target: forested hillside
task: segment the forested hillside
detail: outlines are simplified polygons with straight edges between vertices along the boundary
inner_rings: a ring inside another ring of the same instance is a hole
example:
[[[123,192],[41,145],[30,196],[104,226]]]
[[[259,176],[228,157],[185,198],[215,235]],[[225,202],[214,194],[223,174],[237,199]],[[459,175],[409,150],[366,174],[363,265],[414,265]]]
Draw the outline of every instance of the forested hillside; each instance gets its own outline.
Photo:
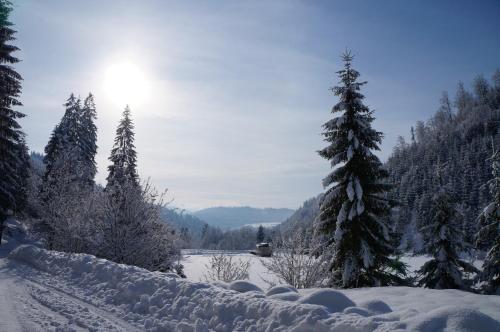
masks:
[[[439,178],[457,206],[461,216],[463,229],[467,235],[470,243],[477,230],[477,215],[492,200],[486,184],[492,177],[491,162],[492,150],[500,148],[499,126],[500,114],[500,70],[496,70],[490,82],[482,76],[477,76],[472,85],[472,91],[467,91],[461,81],[452,99],[447,92],[443,92],[438,109],[434,116],[426,122],[419,121],[411,130],[409,143],[402,136],[386,164],[394,188],[389,195],[400,204],[395,217],[398,230],[403,233],[402,246],[410,249],[421,250],[422,241],[419,229],[423,228],[430,218],[431,198],[438,192]]]
[[[204,228],[207,224],[198,218],[183,211],[180,211],[174,208],[163,208],[161,214],[163,219],[167,222],[172,225],[179,234],[183,242],[181,246],[185,248],[195,246],[193,247],[198,247],[201,239]]]
[[[319,212],[319,203],[322,195],[318,195],[305,201],[302,206],[298,209],[285,221],[279,226],[281,233],[291,232],[306,228],[311,228],[313,222],[317,216]]]
[[[391,180],[394,186],[389,196],[398,203],[393,215],[397,229],[402,235],[401,245],[404,249],[422,251],[423,240],[420,230],[431,217],[430,213],[432,198],[439,188],[438,173],[442,178],[445,187],[449,192],[461,215],[462,223],[468,242],[473,243],[473,236],[477,231],[477,215],[492,200],[486,182],[492,178],[491,159],[493,148],[500,149],[500,71],[496,71],[490,82],[480,75],[474,80],[471,92],[465,89],[463,83],[459,83],[455,94],[451,99],[446,91],[442,94],[437,111],[434,116],[426,122],[420,121],[410,129],[409,142],[401,136],[386,164]],[[319,211],[319,196],[309,199],[279,227],[282,232],[291,231],[306,227],[310,228]]]

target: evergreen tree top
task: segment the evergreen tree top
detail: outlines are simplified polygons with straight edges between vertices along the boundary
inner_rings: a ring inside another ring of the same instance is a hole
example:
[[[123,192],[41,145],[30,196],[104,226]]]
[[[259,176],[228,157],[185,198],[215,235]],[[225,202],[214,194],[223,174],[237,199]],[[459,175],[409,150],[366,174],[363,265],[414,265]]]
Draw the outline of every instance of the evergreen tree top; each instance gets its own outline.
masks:
[[[344,110],[348,111],[350,109],[346,109],[344,103],[350,101],[358,99],[364,99],[364,96],[358,92],[360,90],[361,86],[367,83],[366,81],[360,82],[356,82],[360,75],[358,71],[354,70],[352,67],[352,62],[354,58],[354,55],[352,55],[351,51],[346,51],[342,56],[342,60],[344,63],[344,68],[341,70],[336,72],[339,76],[341,85],[331,88],[335,95],[340,97],[340,102],[334,106],[332,112],[339,112]],[[359,102],[360,106],[359,111],[363,111],[367,112],[370,110]]]
[[[137,157],[134,144],[133,145],[134,140],[133,123],[131,119],[131,112],[129,106],[127,105],[124,110],[116,132],[116,135],[113,148],[109,160],[113,163],[108,168],[109,173],[107,179],[108,183],[106,188],[114,188],[111,190],[116,190],[119,188],[131,183],[138,188],[139,182],[136,166]]]
[[[84,103],[84,109],[88,112],[95,113],[96,108],[93,94],[92,93],[88,93],[90,94],[85,98]]]
[[[80,99],[76,97],[73,93],[71,93],[67,100],[67,101],[62,105],[66,107],[66,109],[71,109],[75,107],[80,104]]]
[[[8,20],[11,10],[12,12],[12,2],[7,0],[0,0],[0,27],[12,26],[11,25],[13,24]]]
[[[127,139],[128,143],[131,147],[134,147],[133,143],[134,139],[134,133],[133,131],[134,127],[133,122],[131,118],[131,112],[130,108],[127,104],[122,114],[122,118],[117,129],[115,143],[119,143],[120,137],[124,137]]]

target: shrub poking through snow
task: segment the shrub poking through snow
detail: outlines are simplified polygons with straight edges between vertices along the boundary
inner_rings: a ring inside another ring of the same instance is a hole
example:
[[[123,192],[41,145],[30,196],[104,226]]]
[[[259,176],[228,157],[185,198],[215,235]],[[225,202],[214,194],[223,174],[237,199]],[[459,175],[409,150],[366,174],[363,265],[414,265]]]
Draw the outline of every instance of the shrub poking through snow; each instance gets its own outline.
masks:
[[[212,256],[209,263],[205,265],[207,271],[204,275],[205,281],[216,281],[231,282],[237,280],[248,279],[249,277],[250,260],[236,259],[232,255],[228,255],[221,252],[220,254],[216,254]]]
[[[353,57],[349,51],[343,54],[344,68],[337,73],[340,79],[340,85],[333,88],[333,93],[341,99],[333,108],[332,113],[342,114],[324,124],[324,136],[329,145],[318,153],[329,161],[334,169],[323,181],[324,188],[328,188],[320,203],[320,212],[316,224],[317,232],[327,239],[321,246],[321,252],[330,259],[330,285],[345,288],[401,284],[406,273],[404,264],[393,258],[396,252],[392,227],[389,223],[390,202],[385,198],[385,194],[390,187],[385,181],[388,175],[379,159],[371,151],[380,149],[383,134],[373,129],[370,124],[374,121],[373,111],[363,104],[364,97],[359,91],[366,82],[358,82],[359,73],[351,67]]]
[[[327,277],[327,263],[322,256],[318,257],[311,254],[310,247],[315,246],[314,242],[311,243],[307,237],[301,232],[297,232],[290,236],[284,237],[279,241],[275,241],[277,244],[273,254],[270,258],[265,258],[261,259],[262,265],[271,273],[278,277],[281,282],[288,284],[296,288],[309,288],[323,286]],[[272,286],[272,282],[262,279]]]

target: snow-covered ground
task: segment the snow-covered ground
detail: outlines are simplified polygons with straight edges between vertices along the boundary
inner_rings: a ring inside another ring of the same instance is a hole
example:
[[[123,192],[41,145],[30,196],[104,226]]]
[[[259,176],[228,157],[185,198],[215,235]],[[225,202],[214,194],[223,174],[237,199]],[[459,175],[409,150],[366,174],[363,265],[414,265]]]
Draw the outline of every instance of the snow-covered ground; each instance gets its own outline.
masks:
[[[399,330],[422,331],[500,331],[500,297],[479,295],[453,290],[436,290],[402,287],[372,288],[339,291],[328,289],[311,289],[298,292],[292,288],[283,286],[265,290],[250,282],[241,281],[230,284],[211,284],[178,278],[174,275],[148,271],[138,268],[114,263],[85,254],[71,254],[46,251],[31,245],[17,246],[12,242],[0,248],[0,331],[78,331],[82,330],[101,331],[253,331],[392,331]],[[197,259],[192,254],[188,259]]]
[[[220,251],[202,250],[182,250],[183,258],[182,263],[184,266],[184,271],[188,279],[195,281],[206,281],[204,276],[207,270],[206,267],[209,263],[211,257],[215,254],[220,253]],[[224,253],[228,255],[233,255],[237,259],[246,260],[244,261],[250,260],[249,277],[249,281],[266,290],[269,286],[264,280],[264,279],[271,282],[278,283],[278,279],[274,275],[270,274],[261,262],[268,258],[262,258],[251,254],[247,251],[225,251]]]
[[[210,259],[213,255],[222,252],[215,250],[185,249],[187,250],[182,250],[183,258],[182,263],[184,266],[187,277],[192,280],[197,281],[205,281],[206,267],[209,263]],[[270,285],[264,281],[270,281],[275,284],[279,282],[278,278],[272,274],[263,266],[262,261],[270,259],[251,255],[248,251],[223,251],[225,254],[235,256],[236,259],[249,260],[251,264],[249,271],[249,281],[266,290]],[[428,256],[414,256],[406,255],[400,258],[401,260],[408,265],[408,271],[412,274],[421,267],[424,263],[431,258]],[[481,265],[481,261],[474,261],[474,265],[479,268]]]
[[[405,287],[371,288],[345,291],[323,290],[308,290],[299,294],[287,287],[275,288],[263,293],[257,286],[247,282],[236,282],[229,285],[215,285],[179,279],[170,274],[153,273],[134,267],[117,264],[88,255],[51,252],[31,246],[21,246],[14,250],[3,262],[6,277],[2,279],[3,289],[8,289],[10,295],[5,302],[14,327],[28,323],[43,324],[45,330],[55,325],[98,330],[132,330],[136,329],[196,331],[217,330],[222,331],[245,330],[263,331],[267,329],[280,330],[313,331],[344,330],[348,327],[356,331],[363,331],[407,329],[419,331],[440,330],[446,329],[450,331],[464,330],[489,331],[500,330],[500,298],[496,296],[483,296],[453,290],[441,291]],[[27,305],[34,305],[30,316],[22,309]]]

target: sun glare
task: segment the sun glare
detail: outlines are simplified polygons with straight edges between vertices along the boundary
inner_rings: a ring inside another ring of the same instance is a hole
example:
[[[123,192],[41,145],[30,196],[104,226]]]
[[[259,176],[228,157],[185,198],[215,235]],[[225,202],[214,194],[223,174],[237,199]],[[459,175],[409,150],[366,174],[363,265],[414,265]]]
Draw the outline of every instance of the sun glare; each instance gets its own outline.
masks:
[[[134,106],[143,102],[147,99],[149,90],[149,84],[142,70],[137,66],[131,63],[124,62],[111,65],[106,69],[104,83],[104,88],[108,97],[115,103],[119,105],[129,104]]]

